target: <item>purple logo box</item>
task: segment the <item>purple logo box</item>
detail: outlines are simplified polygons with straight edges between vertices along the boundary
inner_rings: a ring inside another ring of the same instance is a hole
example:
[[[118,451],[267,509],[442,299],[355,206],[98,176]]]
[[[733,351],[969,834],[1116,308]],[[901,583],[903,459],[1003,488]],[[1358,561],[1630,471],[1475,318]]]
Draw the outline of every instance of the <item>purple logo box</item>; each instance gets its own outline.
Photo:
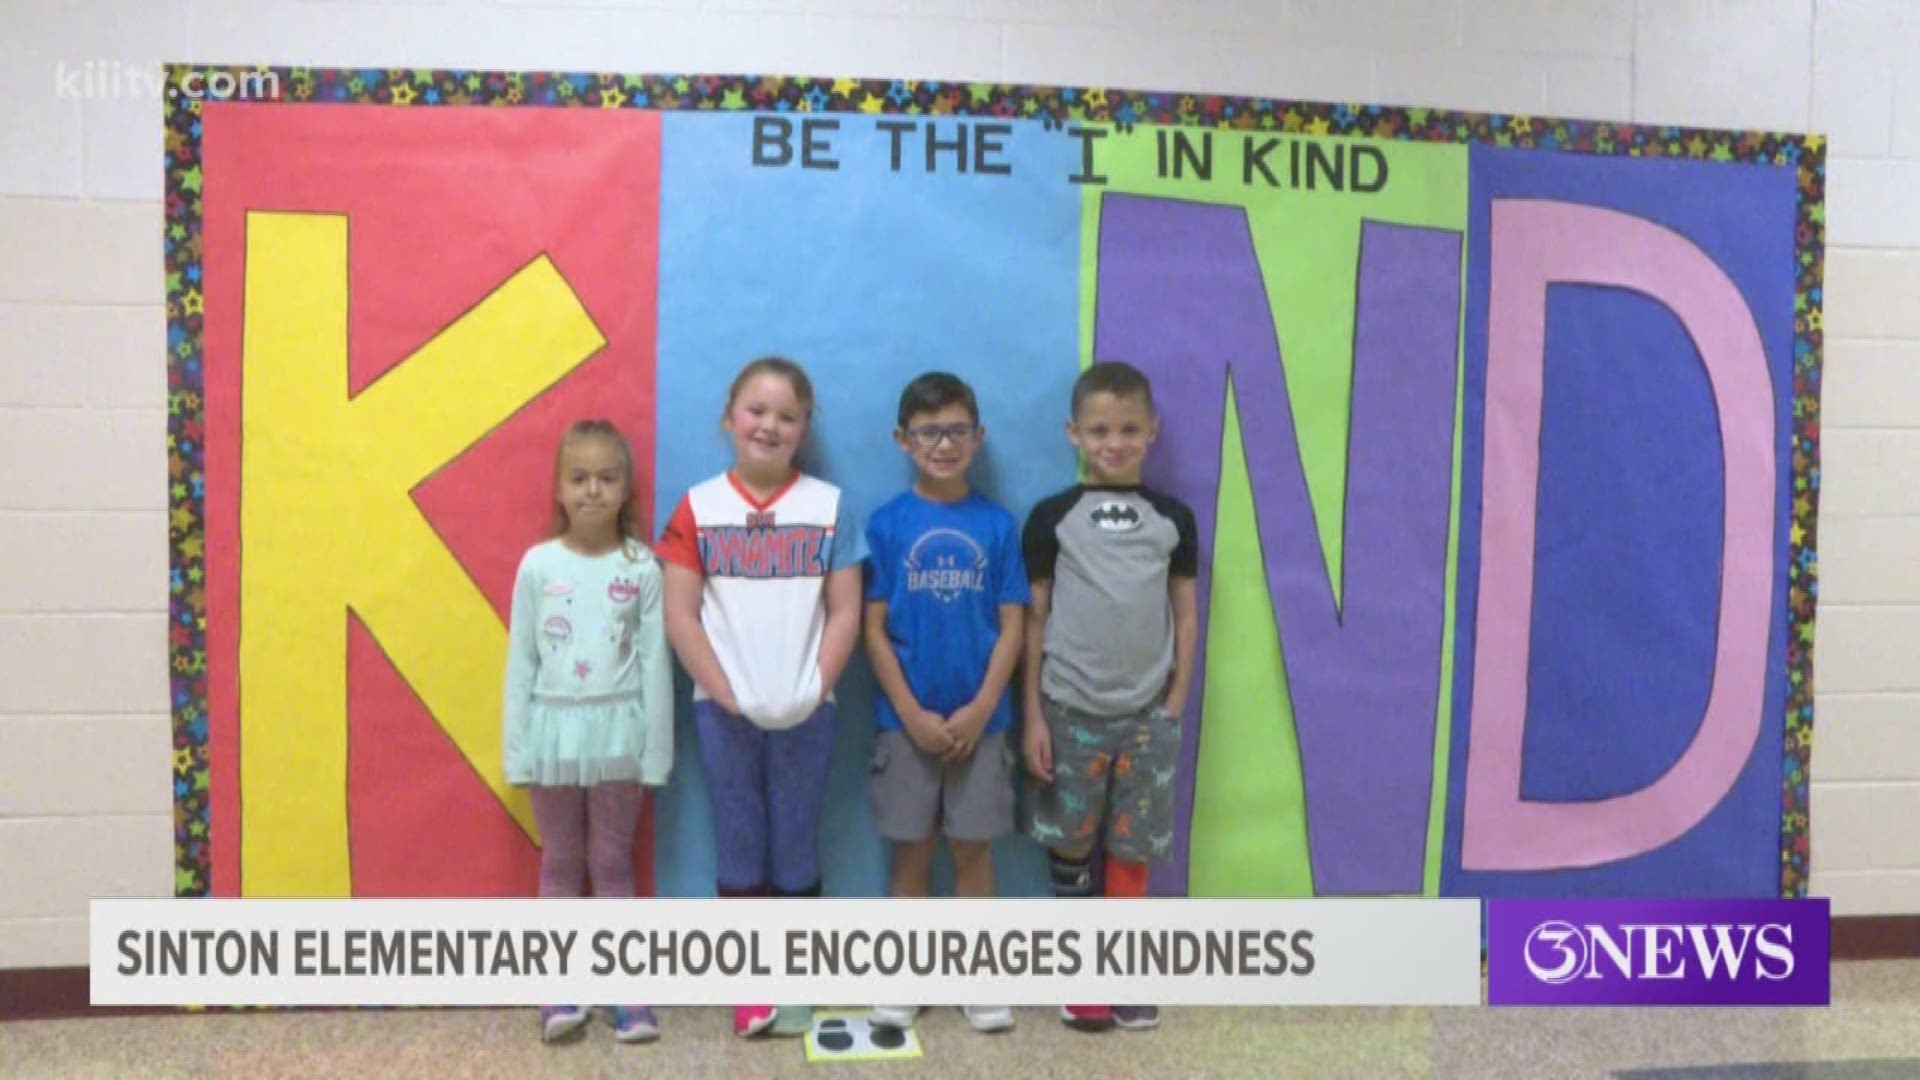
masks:
[[[1829,900],[1733,899],[1623,900],[1583,899],[1491,899],[1487,901],[1488,1004],[1495,1006],[1822,1006],[1830,1005]]]

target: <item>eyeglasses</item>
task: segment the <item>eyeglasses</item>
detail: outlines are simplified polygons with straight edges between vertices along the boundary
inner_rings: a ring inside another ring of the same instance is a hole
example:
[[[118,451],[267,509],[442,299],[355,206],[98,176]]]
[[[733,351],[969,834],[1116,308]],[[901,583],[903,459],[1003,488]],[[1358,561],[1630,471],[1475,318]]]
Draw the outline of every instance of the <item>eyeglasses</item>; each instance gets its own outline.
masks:
[[[949,425],[925,425],[906,429],[906,434],[918,448],[930,450],[938,447],[943,439],[950,441],[957,446],[965,444],[972,439],[977,430],[977,425],[970,423],[958,423]]]

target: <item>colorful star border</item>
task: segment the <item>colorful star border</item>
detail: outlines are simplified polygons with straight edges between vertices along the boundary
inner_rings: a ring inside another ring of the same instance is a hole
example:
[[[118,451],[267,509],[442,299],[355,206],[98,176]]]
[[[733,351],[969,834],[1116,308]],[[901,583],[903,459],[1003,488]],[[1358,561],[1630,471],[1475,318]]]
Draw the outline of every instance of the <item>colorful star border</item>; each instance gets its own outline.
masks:
[[[168,68],[165,125],[165,260],[168,334],[168,435],[171,681],[176,895],[203,896],[210,892],[205,609],[201,100],[187,91],[226,87],[282,104],[345,103],[414,107],[457,106],[722,110],[972,117],[1159,124],[1512,147],[1535,150],[1797,166],[1798,179],[1793,380],[1792,511],[1790,521],[1786,706],[1782,790],[1780,896],[1805,897],[1810,863],[1808,801],[1812,726],[1823,282],[1825,149],[1821,135],[1750,132],[1214,95],[916,80],[865,80],[770,76],[624,75],[407,69],[340,69],[174,65]]]

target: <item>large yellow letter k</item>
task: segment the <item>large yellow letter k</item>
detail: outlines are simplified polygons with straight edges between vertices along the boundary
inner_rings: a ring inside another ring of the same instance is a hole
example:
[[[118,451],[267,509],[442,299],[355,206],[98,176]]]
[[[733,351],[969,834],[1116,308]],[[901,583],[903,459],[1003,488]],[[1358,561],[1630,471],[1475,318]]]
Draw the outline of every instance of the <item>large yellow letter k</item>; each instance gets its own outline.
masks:
[[[340,215],[252,211],[247,217],[243,352],[240,678],[241,892],[253,896],[344,896],[352,893],[347,804],[347,611],[358,615],[443,729],[530,836],[534,832],[526,797],[505,786],[500,763],[500,682],[507,637],[502,622],[412,501],[411,489],[601,348],[606,341],[551,262],[539,256],[358,396],[349,395],[347,219]]]

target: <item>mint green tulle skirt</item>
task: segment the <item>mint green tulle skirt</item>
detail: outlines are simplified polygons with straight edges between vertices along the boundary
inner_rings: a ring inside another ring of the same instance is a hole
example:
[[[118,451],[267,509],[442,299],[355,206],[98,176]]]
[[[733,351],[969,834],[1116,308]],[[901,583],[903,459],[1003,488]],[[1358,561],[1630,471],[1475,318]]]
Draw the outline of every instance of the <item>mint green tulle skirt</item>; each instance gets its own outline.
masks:
[[[537,694],[528,709],[521,747],[507,762],[507,781],[516,785],[585,786],[613,782],[639,782],[646,739],[645,709],[638,691],[590,698],[555,698]]]

